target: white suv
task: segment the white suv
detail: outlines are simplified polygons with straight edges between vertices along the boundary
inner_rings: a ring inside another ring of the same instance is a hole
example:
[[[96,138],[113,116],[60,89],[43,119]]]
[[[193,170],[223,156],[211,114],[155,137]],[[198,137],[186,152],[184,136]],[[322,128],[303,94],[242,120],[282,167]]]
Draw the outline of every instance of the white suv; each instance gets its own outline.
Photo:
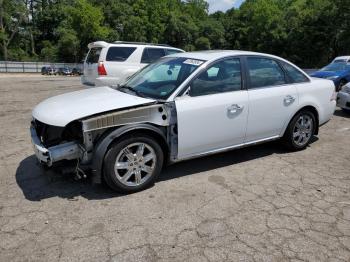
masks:
[[[89,86],[108,86],[117,85],[125,81],[130,76],[150,63],[155,61],[164,56],[172,54],[185,52],[183,50],[171,47],[167,45],[160,45],[144,43],[126,42],[122,42],[118,41],[113,43],[108,43],[103,41],[99,41],[88,44],[89,51],[84,62],[84,73],[82,77],[82,84]]]

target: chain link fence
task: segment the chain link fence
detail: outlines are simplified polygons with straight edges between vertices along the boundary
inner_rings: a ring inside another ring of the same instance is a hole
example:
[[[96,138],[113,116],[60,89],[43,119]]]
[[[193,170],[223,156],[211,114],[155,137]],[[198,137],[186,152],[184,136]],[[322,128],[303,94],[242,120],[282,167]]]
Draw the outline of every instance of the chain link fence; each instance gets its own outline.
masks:
[[[0,61],[0,73],[41,73],[41,70],[43,66],[54,68],[52,69],[64,68],[62,67],[76,68],[82,70],[83,68],[83,64],[77,63],[61,63],[39,62],[27,62],[5,61]]]

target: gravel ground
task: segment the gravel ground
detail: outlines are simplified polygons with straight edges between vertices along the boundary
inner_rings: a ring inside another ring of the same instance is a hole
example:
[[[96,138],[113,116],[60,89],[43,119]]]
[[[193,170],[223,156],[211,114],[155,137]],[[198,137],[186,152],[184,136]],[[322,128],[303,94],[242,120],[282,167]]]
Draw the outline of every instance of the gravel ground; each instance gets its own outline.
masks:
[[[48,97],[82,88],[78,77],[51,77],[12,75],[0,75],[0,122],[0,261],[318,261],[350,261],[350,116],[337,110],[332,120],[321,128],[319,136],[304,152],[288,153],[277,143],[271,143],[181,163],[166,168],[155,186],[145,191],[130,195],[118,195],[101,185],[92,185],[87,181],[74,181],[71,177],[44,171],[39,168],[33,155],[28,129],[32,108],[40,101]]]

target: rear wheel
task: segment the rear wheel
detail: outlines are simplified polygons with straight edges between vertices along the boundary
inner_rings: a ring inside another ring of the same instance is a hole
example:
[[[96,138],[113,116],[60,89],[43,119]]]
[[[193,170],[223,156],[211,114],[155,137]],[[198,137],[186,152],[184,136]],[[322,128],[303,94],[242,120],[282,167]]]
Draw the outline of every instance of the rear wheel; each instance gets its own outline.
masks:
[[[125,137],[114,144],[107,153],[105,157],[105,162],[104,177],[108,186],[117,191],[123,193],[131,193],[139,191],[153,185],[161,170],[163,163],[163,151],[157,142],[151,137],[140,135],[129,137]]]
[[[303,110],[296,115],[295,115],[289,124],[284,136],[284,140],[288,148],[293,151],[303,150],[310,144],[311,140],[314,135],[316,127],[316,119],[313,113],[307,110]]]
[[[343,112],[348,113],[346,114],[350,114],[350,110],[348,109],[342,108]]]

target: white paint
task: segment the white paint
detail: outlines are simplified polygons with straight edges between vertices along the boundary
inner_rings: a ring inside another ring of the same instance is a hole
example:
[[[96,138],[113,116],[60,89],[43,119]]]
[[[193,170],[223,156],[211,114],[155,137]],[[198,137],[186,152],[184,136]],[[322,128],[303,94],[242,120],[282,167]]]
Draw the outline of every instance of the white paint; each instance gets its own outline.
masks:
[[[101,47],[102,49],[100,54],[99,61],[103,63],[107,74],[106,76],[99,76],[97,71],[98,65],[97,63],[87,63],[85,58],[84,65],[84,74],[82,77],[82,83],[87,85],[104,86],[111,86],[120,84],[126,81],[127,78],[135,73],[147,65],[147,64],[141,62],[142,55],[145,48],[165,49],[176,50],[180,52],[184,52],[183,50],[175,48],[169,47],[150,45],[138,45],[132,44],[112,43],[108,43],[101,41],[90,43],[88,46],[90,49],[94,47]],[[132,47],[137,49],[124,61],[107,61],[106,58],[109,47]]]
[[[100,113],[123,108],[130,107],[153,102],[154,100],[139,97],[120,92],[108,87],[101,87],[97,88],[94,88],[68,93],[50,98],[42,102],[33,109],[33,117],[41,122],[51,125],[64,127],[69,123],[75,120]]]
[[[186,96],[182,98],[176,99],[176,104],[178,120],[178,152],[179,158],[185,158],[208,151],[236,145],[244,143],[246,128],[246,124],[248,113],[248,95],[247,91],[232,92],[210,95],[195,97]],[[230,113],[230,107],[235,104],[239,105],[244,110]]]
[[[249,113],[247,127],[246,142],[258,140],[273,136],[279,135],[285,125],[298,109],[298,94],[295,85],[283,85],[279,86],[254,89],[248,91],[249,97]],[[294,102],[286,103],[285,101],[289,97],[295,98]]]

